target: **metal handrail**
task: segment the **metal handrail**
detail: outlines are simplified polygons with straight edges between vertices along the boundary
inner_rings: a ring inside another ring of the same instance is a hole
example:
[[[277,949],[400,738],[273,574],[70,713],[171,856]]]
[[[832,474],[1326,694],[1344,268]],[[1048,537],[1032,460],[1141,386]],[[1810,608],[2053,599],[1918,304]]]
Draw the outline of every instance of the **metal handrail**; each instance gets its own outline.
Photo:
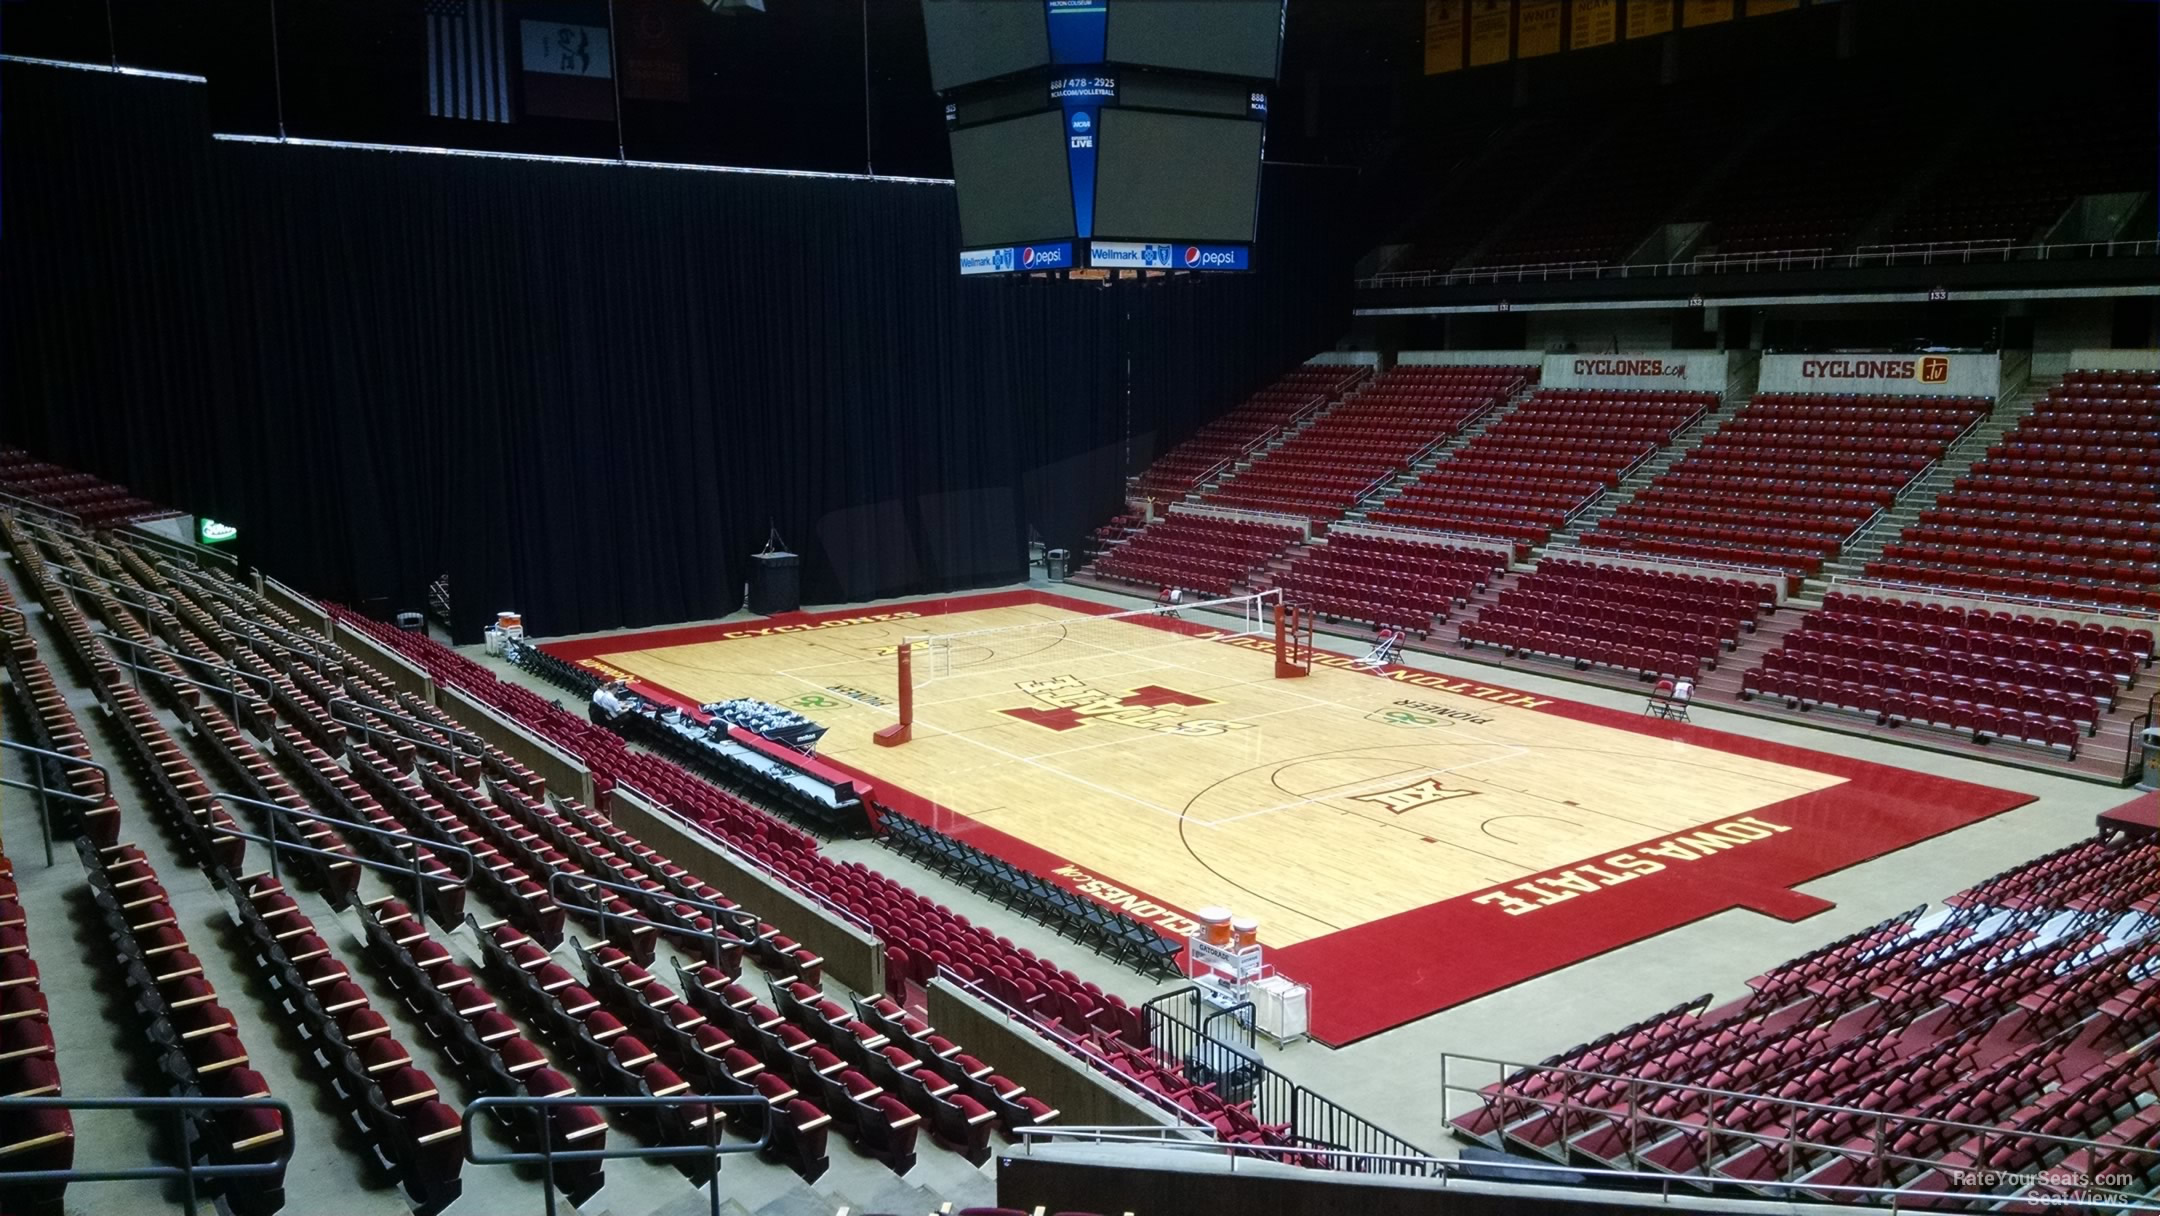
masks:
[[[2016,605],[2060,612],[2073,611],[2146,623],[2160,622],[2160,610],[2088,601],[2079,601],[2041,596],[1914,583],[1868,575],[1852,575],[1833,578],[1830,590],[1849,586],[1902,593],[1968,599]]]
[[[1070,1056],[1129,1095],[1143,1099],[1177,1119],[1181,1128],[1212,1133],[1214,1128],[1196,1112],[1176,1104],[1166,1096],[1139,1084],[1135,1079],[1109,1065],[1107,1060],[1087,1050],[1082,1042],[1061,1027],[1043,1022],[1025,1010],[1007,1002],[973,980],[961,977],[940,963],[936,977],[1023,1024],[1030,1032],[1058,1046]]]
[[[332,697],[327,706],[335,723],[350,727],[357,727],[372,734],[389,733],[362,723],[349,721],[338,717],[336,711],[339,705],[354,706],[363,712],[386,718],[411,727],[416,727],[468,744],[474,754],[485,756],[486,742],[475,732],[453,725],[443,725],[395,711],[384,709],[346,697]],[[408,735],[398,735],[411,742],[425,745],[437,751],[446,751],[453,756],[460,754],[455,748],[448,749],[425,740],[412,738]]]
[[[1451,286],[1483,283],[1685,277],[1732,272],[1755,273],[1767,270],[1832,270],[1877,265],[2031,261],[2056,260],[2067,257],[2132,257],[2160,255],[2160,240],[2115,240],[2040,244],[1975,244],[1925,243],[1861,246],[1848,253],[1789,251],[1639,264],[1605,261],[1380,272],[1355,282],[1358,289]]]
[[[1465,1063],[1492,1067],[1498,1071],[1504,1101],[1561,1112],[1577,1111],[1603,1118],[1621,1117],[1686,1132],[1699,1132],[1795,1148],[1844,1153],[1859,1151],[1849,1144],[1818,1144],[1798,1141],[1791,1133],[1760,1133],[1716,1125],[1714,1114],[1701,1123],[1644,1112],[1636,1091],[1697,1096],[1731,1102],[1765,1104],[1793,1115],[1840,1116],[1876,1123],[1875,1143],[1869,1151],[1875,1159],[1891,1158],[1925,1167],[1940,1164],[1932,1159],[1906,1156],[1886,1147],[1884,1129],[1893,1122],[1901,1128],[1927,1128],[1997,1136],[2009,1134],[2075,1151],[2080,1149],[2127,1150],[2150,1154],[2160,1163],[2160,1149],[1937,1118],[1928,1116],[1729,1090],[1710,1086],[1545,1064],[1532,1065],[1455,1053],[1441,1054],[1443,1111],[1451,1092],[1475,1093],[1485,1102],[1482,1089],[1447,1081],[1451,1060],[1458,1074]],[[1509,1078],[1523,1074],[1554,1075],[1627,1088],[1624,1110],[1574,1102],[1566,1095],[1525,1095],[1508,1092]]]
[[[0,1112],[35,1109],[173,1111],[179,1134],[181,1165],[86,1169],[78,1167],[56,1170],[0,1170],[0,1189],[23,1184],[183,1180],[183,1211],[192,1216],[198,1208],[197,1179],[282,1177],[291,1158],[294,1143],[292,1107],[284,1101],[273,1097],[147,1096],[116,1098],[54,1096],[0,1096]],[[221,1110],[225,1109],[269,1109],[278,1112],[284,1130],[278,1155],[271,1161],[197,1165],[194,1160],[194,1139],[184,1113],[190,1110]]]
[[[428,872],[420,866],[420,849],[427,849],[430,854],[447,853],[465,857],[466,871],[462,876],[451,874],[461,886],[470,883],[476,871],[476,860],[470,851],[458,845],[424,840],[406,833],[341,819],[309,809],[295,808],[231,793],[213,792],[210,799],[276,812],[270,816],[271,835],[263,836],[235,828],[221,829],[221,834],[268,845],[273,879],[283,886],[278,858],[281,850],[326,857],[401,876],[412,874],[416,912],[425,907]],[[354,830],[406,844],[411,864],[401,867],[344,852],[321,849],[301,842],[279,840],[275,834],[282,815],[320,822],[344,830]]]
[[[719,1216],[721,1204],[718,1182],[721,1156],[763,1150],[770,1144],[774,1107],[760,1094],[701,1095],[679,1094],[666,1096],[571,1095],[558,1097],[485,1095],[470,1101],[462,1113],[460,1122],[467,1162],[476,1165],[540,1165],[544,1172],[545,1211],[550,1216],[556,1214],[555,1164],[565,1162],[589,1162],[633,1158],[656,1160],[705,1159],[712,1164],[707,1180],[710,1214]],[[705,1145],[646,1145],[618,1148],[555,1150],[545,1122],[545,1110],[564,1107],[643,1108],[679,1108],[689,1106],[732,1107],[767,1111],[760,1133],[755,1140],[723,1145],[717,1116],[707,1119]],[[531,1110],[540,1151],[512,1151],[483,1154],[472,1126],[478,1113],[500,1111]]]
[[[1666,565],[1682,565],[1706,570],[1724,577],[1774,579],[1775,594],[1782,597],[1787,573],[1782,569],[1708,560],[1675,555],[1637,553],[1625,550],[1608,550],[1578,546],[1549,546],[1538,555],[1540,561],[1550,558],[1595,562],[1602,561],[1620,561]]]
[[[0,787],[36,792],[39,797],[39,821],[47,866],[54,864],[49,799],[56,796],[68,802],[91,806],[102,805],[101,800],[69,790],[55,789],[45,784],[43,765],[33,762],[30,767],[37,780],[35,785],[12,778],[0,777]],[[56,761],[64,768],[93,769],[104,778],[107,789],[112,789],[111,773],[103,764],[13,740],[0,739],[0,750],[11,750]]]
[[[616,789],[626,789],[649,806],[701,840],[717,845],[734,858],[823,909],[859,928],[873,939],[882,942],[883,937],[869,920],[834,900],[827,894],[810,887],[779,871],[769,863],[673,808],[628,780],[617,778],[614,783]]]
[[[212,684],[183,675],[176,675],[157,667],[147,666],[113,655],[110,659],[115,665],[132,671],[134,686],[139,690],[141,686],[140,674],[148,673],[168,683],[176,683],[221,694],[231,699],[236,714],[240,704],[240,694],[236,686]],[[130,656],[145,650],[167,657],[201,662],[171,649],[149,645],[110,630],[94,635],[107,643],[119,642],[131,647]],[[270,684],[266,678],[231,667],[219,668],[214,665],[204,664],[224,673]]]
[[[718,964],[722,947],[728,945],[749,946],[742,937],[723,938],[719,933],[706,933],[636,915],[611,912],[602,901],[596,900],[590,905],[563,900],[561,888],[566,885],[581,887],[596,886],[629,894],[652,896],[653,892],[641,887],[596,878],[562,869],[550,870],[547,886],[549,896],[560,908],[597,915],[604,934],[610,922],[622,922],[708,943],[711,953],[711,961]],[[705,901],[679,896],[670,891],[665,897],[667,901],[687,904],[712,913],[716,923],[725,921],[739,928],[754,928],[757,917],[741,908],[730,910]]]
[[[1016,1128],[1025,1153],[1031,1156],[1036,1145],[1063,1140],[1078,1143],[1136,1144],[1223,1156],[1234,1173],[1239,1157],[1325,1158],[1342,1163],[1338,1168],[1355,1171],[1358,1162],[1413,1164],[1428,1167],[1439,1183],[1488,1181],[1478,1175],[1496,1168],[1493,1164],[1448,1158],[1360,1152],[1314,1147],[1288,1147],[1226,1143],[1219,1140],[1175,1137],[1165,1134],[1179,1129],[1146,1126],[1083,1126],[1048,1124]],[[1509,1172],[1552,1175],[1552,1185],[1567,1185],[1577,1194],[1584,1179],[1612,1180],[1636,1188],[1654,1184],[1662,1200],[1671,1200],[1674,1183],[1701,1190],[1749,1188],[1742,1180],[1703,1175],[1654,1173],[1557,1164],[1510,1158],[1503,1167]],[[1781,1183],[1765,1188],[1783,1191],[1800,1190],[1886,1202],[1893,1211],[1915,1200],[1950,1200],[1970,1204],[2000,1202],[2003,1197],[1967,1192],[1942,1192],[1822,1183],[1803,1186]],[[2120,1198],[2050,1198],[2050,1206],[2097,1208],[2109,1212],[2160,1212],[2160,1202]]]
[[[27,510],[40,514],[54,516],[65,520],[80,528],[86,527],[82,517],[76,513],[29,498],[8,492],[0,492],[0,501],[12,509]]]

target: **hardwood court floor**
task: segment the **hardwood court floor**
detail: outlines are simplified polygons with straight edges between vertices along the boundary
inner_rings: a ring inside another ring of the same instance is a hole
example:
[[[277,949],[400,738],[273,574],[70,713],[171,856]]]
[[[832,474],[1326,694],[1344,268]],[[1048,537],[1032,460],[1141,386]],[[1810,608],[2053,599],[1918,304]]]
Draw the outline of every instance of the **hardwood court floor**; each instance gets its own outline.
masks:
[[[1102,607],[1027,591],[885,610],[548,645],[564,657],[632,676],[651,695],[694,703],[746,696],[788,705],[830,726],[819,755],[867,775],[889,805],[1178,932],[1193,909],[1217,904],[1261,920],[1261,941],[1276,948],[1319,942],[1436,906],[1464,905],[1507,933],[1554,921],[1544,910],[1592,893],[1607,914],[1630,915],[1634,882],[1716,854],[1701,876],[1735,902],[1798,915],[1823,906],[1779,907],[1783,878],[1740,861],[1753,852],[1831,860],[1819,841],[1796,840],[1787,809],[1854,783],[1833,757],[1629,717],[1410,669],[1375,676],[1327,658],[1303,679],[1274,679],[1271,638],[1238,637],[1212,623],[1098,618]],[[945,646],[915,648],[915,737],[901,747],[875,747],[871,733],[896,719],[898,645],[926,634],[961,634]],[[1890,848],[1919,837],[1893,830]]]

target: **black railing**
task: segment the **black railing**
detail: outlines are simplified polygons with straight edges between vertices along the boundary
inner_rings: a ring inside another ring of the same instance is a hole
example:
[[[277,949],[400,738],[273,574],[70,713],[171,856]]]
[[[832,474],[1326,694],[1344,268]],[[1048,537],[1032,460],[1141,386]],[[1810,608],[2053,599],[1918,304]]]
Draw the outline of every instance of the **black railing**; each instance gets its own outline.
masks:
[[[2143,714],[2129,727],[2124,770],[2126,780],[2135,781],[2141,774],[2143,763],[2143,740],[2144,732],[2155,725],[2156,720],[2160,720],[2160,690],[2156,690]]]
[[[462,1113],[461,1124],[468,1162],[477,1165],[538,1165],[544,1172],[545,1213],[554,1216],[557,1210],[556,1164],[634,1158],[657,1160],[699,1159],[710,1164],[706,1185],[711,1216],[719,1216],[721,1205],[719,1186],[719,1162],[724,1155],[760,1151],[768,1145],[773,1107],[762,1094],[712,1095],[681,1094],[665,1096],[576,1095],[556,1097],[486,1095],[469,1102]],[[641,1108],[715,1108],[705,1121],[706,1144],[643,1146],[555,1151],[546,1126],[547,1110],[560,1107]],[[506,1121],[519,1110],[529,1111],[536,1126],[535,1138],[544,1147],[539,1151],[517,1151],[483,1154],[472,1128],[477,1115],[498,1110]],[[767,1111],[762,1130],[754,1140],[723,1143],[717,1109],[724,1106]]]
[[[286,1102],[270,1097],[142,1096],[116,1098],[50,1096],[0,1096],[0,1117],[17,1110],[126,1110],[140,1112],[170,1111],[177,1128],[181,1163],[177,1165],[0,1170],[0,1192],[43,1184],[62,1186],[88,1182],[181,1180],[183,1211],[192,1216],[199,1210],[199,1180],[282,1177],[292,1154],[292,1109]],[[195,1136],[188,1112],[230,1109],[268,1109],[277,1112],[284,1131],[276,1157],[265,1161],[196,1163]]]
[[[428,906],[425,893],[429,879],[435,876],[423,865],[423,850],[430,861],[438,853],[449,853],[464,857],[466,874],[452,877],[461,884],[469,884],[478,865],[471,851],[454,844],[427,840],[406,833],[334,817],[309,809],[297,808],[224,792],[211,793],[212,800],[269,811],[270,835],[259,835],[235,828],[220,828],[220,834],[267,845],[270,851],[270,866],[273,879],[283,886],[279,858],[286,851],[352,864],[390,874],[412,877],[415,910]],[[277,837],[278,825],[290,818],[319,822],[338,829],[356,831],[405,845],[409,864],[402,866],[372,860],[346,851],[329,850]]]
[[[1376,1125],[1269,1067],[1259,1055],[1251,1003],[1215,1004],[1197,987],[1187,986],[1153,998],[1143,1006],[1149,1041],[1159,1059],[1175,1067],[1188,1085],[1212,1087],[1214,1095],[1228,1105],[1245,1104],[1279,1155],[1286,1147],[1292,1161],[1299,1148],[1359,1154],[1358,1168],[1388,1173],[1422,1176],[1437,1172],[1428,1155],[1408,1141]],[[1341,1168],[1341,1159],[1317,1155],[1306,1163],[1322,1168]]]
[[[35,780],[28,782],[0,776],[0,786],[34,792],[38,795],[38,818],[47,867],[54,863],[50,801],[56,798],[69,805],[100,806],[102,799],[80,794],[65,786],[55,786],[47,783],[45,765],[51,763],[63,769],[87,769],[101,774],[107,788],[111,789],[111,774],[102,764],[12,740],[0,739],[0,749],[19,752],[33,757],[28,766]]]

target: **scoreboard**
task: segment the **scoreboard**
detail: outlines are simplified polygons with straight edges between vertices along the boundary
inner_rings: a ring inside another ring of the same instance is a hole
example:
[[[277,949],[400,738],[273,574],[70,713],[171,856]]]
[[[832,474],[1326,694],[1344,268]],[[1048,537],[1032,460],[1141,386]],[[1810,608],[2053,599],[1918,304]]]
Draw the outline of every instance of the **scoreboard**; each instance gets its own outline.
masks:
[[[933,85],[943,95],[959,205],[962,275],[1093,267],[1211,271],[1249,270],[1258,206],[1268,87],[1279,73],[1284,0],[922,0]]]

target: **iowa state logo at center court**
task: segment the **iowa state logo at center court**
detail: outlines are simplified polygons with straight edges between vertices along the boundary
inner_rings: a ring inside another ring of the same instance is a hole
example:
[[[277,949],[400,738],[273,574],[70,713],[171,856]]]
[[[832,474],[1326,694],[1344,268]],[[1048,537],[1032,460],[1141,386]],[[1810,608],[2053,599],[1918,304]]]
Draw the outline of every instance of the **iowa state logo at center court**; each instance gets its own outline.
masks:
[[[1072,675],[1016,684],[1018,690],[1046,706],[1002,709],[998,713],[1054,731],[1074,730],[1096,722],[1108,722],[1150,732],[1200,737],[1220,735],[1252,723],[1186,716],[1184,709],[1214,704],[1213,700],[1159,685],[1144,685],[1120,694],[1097,689]]]

